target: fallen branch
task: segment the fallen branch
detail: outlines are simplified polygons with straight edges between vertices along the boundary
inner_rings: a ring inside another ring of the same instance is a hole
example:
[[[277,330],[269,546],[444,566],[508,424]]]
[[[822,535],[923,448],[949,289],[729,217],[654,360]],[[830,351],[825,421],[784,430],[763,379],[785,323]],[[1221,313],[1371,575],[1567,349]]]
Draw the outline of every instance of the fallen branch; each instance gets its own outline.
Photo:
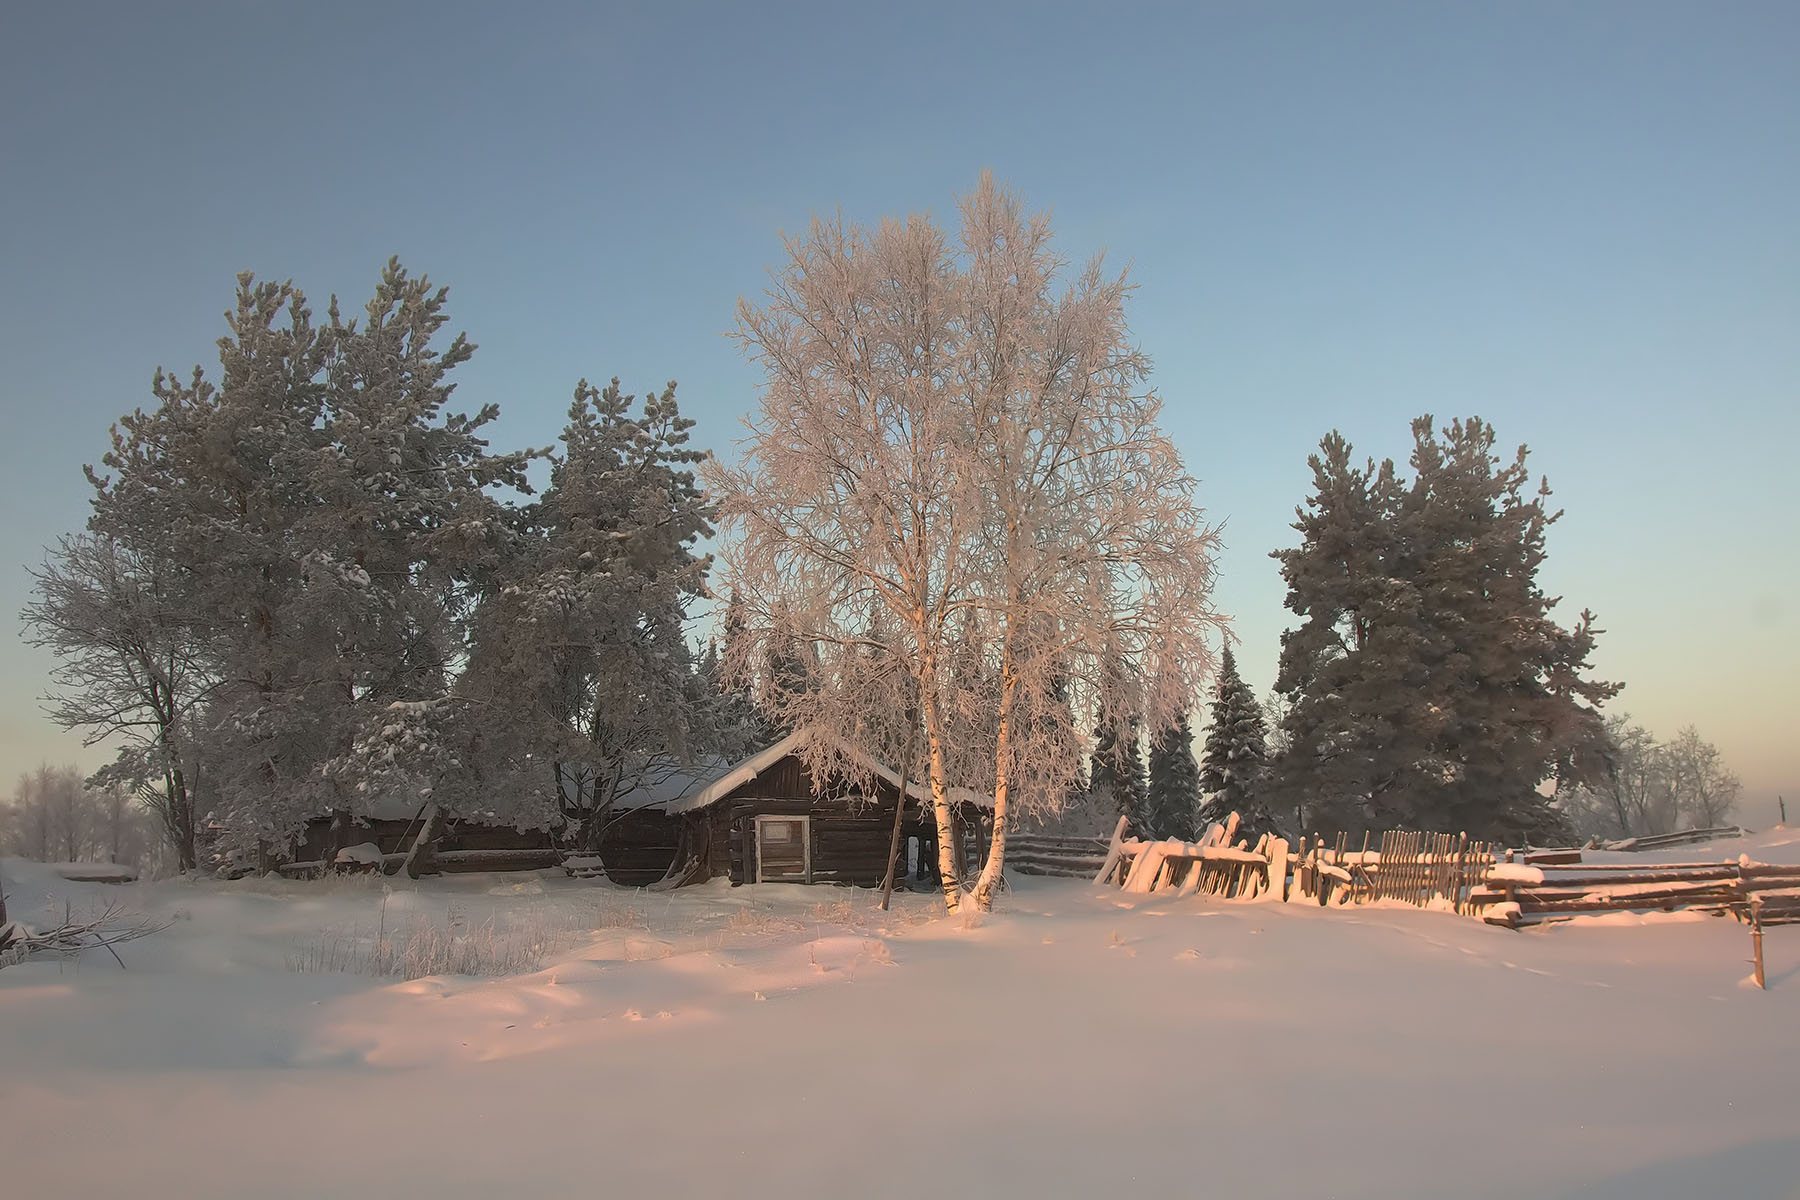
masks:
[[[124,970],[125,964],[113,947],[166,929],[170,922],[159,923],[143,917],[127,918],[122,906],[108,905],[95,919],[76,921],[66,903],[63,923],[45,930],[35,930],[16,920],[0,926],[0,967],[21,961],[35,954],[54,954],[74,958],[89,950],[105,949]]]

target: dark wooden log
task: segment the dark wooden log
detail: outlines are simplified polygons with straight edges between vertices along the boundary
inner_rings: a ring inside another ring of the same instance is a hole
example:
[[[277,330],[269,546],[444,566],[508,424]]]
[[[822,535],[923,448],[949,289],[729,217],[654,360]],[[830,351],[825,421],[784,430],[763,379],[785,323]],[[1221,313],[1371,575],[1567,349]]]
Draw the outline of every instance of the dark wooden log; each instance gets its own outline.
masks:
[[[434,861],[435,841],[440,824],[438,806],[430,803],[422,815],[419,831],[411,846],[406,851],[403,868],[408,878],[416,880],[427,874],[434,874],[438,871]]]
[[[1722,892],[1703,896],[1688,896],[1658,899],[1633,898],[1613,900],[1599,899],[1536,901],[1522,896],[1518,902],[1524,914],[1572,914],[1620,911],[1672,911],[1685,908],[1725,911],[1739,901],[1732,893]]]
[[[917,720],[910,720],[908,740],[900,772],[886,869],[882,885],[882,894],[879,907],[883,912],[888,910],[895,879],[896,867],[901,840],[902,823],[911,771],[916,751],[918,724]]]
[[[553,848],[527,848],[529,849],[441,851],[436,854],[435,861],[440,870],[452,873],[484,871],[531,870],[559,866],[562,857],[561,852]]]

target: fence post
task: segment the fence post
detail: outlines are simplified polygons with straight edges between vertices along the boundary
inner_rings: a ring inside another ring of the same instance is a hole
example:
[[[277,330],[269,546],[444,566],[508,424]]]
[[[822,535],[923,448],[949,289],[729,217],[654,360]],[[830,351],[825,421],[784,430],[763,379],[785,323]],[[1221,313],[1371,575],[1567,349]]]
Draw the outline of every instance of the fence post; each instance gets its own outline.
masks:
[[[1759,989],[1766,989],[1763,952],[1763,933],[1761,919],[1762,898],[1758,896],[1752,899],[1750,907],[1752,925],[1753,947],[1754,980]]]

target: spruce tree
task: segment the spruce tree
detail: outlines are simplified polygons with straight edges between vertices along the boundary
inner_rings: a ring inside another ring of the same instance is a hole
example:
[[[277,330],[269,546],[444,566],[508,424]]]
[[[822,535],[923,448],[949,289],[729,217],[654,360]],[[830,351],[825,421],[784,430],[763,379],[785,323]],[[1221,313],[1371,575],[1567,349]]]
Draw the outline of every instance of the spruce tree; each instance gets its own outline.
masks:
[[[723,740],[728,746],[726,753],[731,756],[765,748],[781,736],[758,706],[753,688],[746,678],[730,676],[724,664],[732,659],[732,651],[747,637],[742,599],[734,591],[728,598],[722,622],[722,658],[713,671],[716,686],[720,690],[723,703],[722,723],[728,734]]]
[[[1570,778],[1595,759],[1601,724],[1597,709],[1619,686],[1584,678],[1598,629],[1585,611],[1571,631],[1558,626],[1536,581],[1547,528],[1560,515],[1547,509],[1547,485],[1528,495],[1525,447],[1509,463],[1493,456],[1494,431],[1478,418],[1454,422],[1438,436],[1428,415],[1414,422],[1413,480],[1403,485],[1390,462],[1353,468],[1347,443],[1333,432],[1312,459],[1315,490],[1295,522],[1303,544],[1275,554],[1289,587],[1287,604],[1303,623],[1285,635],[1277,689],[1290,700],[1275,786],[1284,803],[1304,801],[1306,821],[1320,829],[1426,828],[1507,840],[1560,838],[1557,815],[1539,789],[1547,780]]]
[[[1199,777],[1199,788],[1207,797],[1199,817],[1202,828],[1235,812],[1240,815],[1240,833],[1252,838],[1277,829],[1263,794],[1266,766],[1266,738],[1262,709],[1237,671],[1233,652],[1228,646],[1223,653]]]
[[[1154,836],[1148,806],[1148,792],[1137,724],[1132,722],[1123,738],[1110,726],[1102,725],[1096,732],[1096,742],[1090,765],[1090,790],[1101,804],[1110,800],[1114,814],[1128,818],[1133,835],[1143,837]]]
[[[1192,841],[1196,836],[1201,793],[1200,771],[1193,754],[1193,737],[1189,714],[1183,713],[1176,724],[1159,732],[1151,742],[1148,767],[1147,819],[1154,836]]]

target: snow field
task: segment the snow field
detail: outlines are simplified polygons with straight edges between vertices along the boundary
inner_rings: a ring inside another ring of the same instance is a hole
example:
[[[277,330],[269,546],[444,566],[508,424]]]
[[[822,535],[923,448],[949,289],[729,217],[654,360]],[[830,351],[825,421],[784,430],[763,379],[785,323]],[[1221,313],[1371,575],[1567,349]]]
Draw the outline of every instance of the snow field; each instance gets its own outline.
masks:
[[[32,962],[0,971],[0,1145],[5,1195],[310,1196],[347,1185],[392,1196],[494,1197],[593,1187],[609,1193],[912,1196],[940,1181],[959,1196],[1088,1196],[1140,1191],[1251,1196],[1792,1196],[1800,1177],[1800,1102],[1790,1078],[1800,1054],[1800,928],[1768,934],[1770,991],[1746,987],[1748,936],[1734,921],[1702,917],[1594,919],[1514,932],[1445,914],[1387,906],[1341,910],[1131,894],[1070,881],[1023,878],[982,921],[934,917],[932,896],[906,896],[886,915],[861,890],[711,885],[652,895],[546,875],[459,876],[393,888],[386,917],[570,930],[540,969],[514,976],[400,978],[292,971],[289,958],[327,927],[365,937],[385,898],[378,881],[70,885],[11,860],[1,865],[16,916],[46,903],[120,897],[174,925],[120,949],[128,964]]]

